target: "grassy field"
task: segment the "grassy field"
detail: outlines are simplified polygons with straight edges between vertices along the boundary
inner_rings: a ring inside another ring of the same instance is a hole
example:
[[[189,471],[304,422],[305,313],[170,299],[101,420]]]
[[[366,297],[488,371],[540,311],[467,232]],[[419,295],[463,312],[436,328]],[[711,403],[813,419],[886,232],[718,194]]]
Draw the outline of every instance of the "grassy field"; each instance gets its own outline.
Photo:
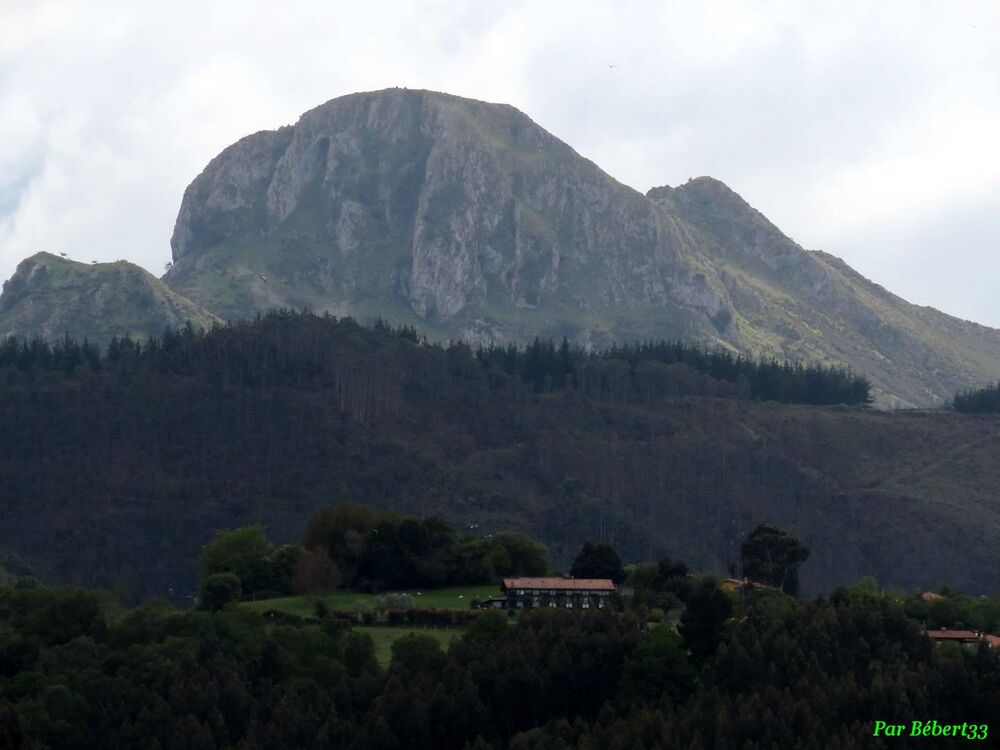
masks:
[[[358,626],[356,632],[365,633],[371,636],[374,641],[376,658],[383,667],[387,666],[391,660],[391,646],[396,640],[413,633],[430,636],[438,640],[443,650],[447,649],[452,640],[460,636],[464,631],[463,627],[438,628],[415,626],[397,626],[378,625],[374,626]]]
[[[382,592],[386,593],[407,593],[411,595],[415,607],[419,609],[468,609],[472,599],[499,595],[499,587],[495,584],[400,592]],[[315,615],[314,597],[306,596],[294,596],[251,602],[244,602],[239,606],[252,611],[263,612],[272,609],[304,617]],[[346,591],[339,591],[322,597],[327,606],[332,609],[352,609],[369,605],[381,595]]]

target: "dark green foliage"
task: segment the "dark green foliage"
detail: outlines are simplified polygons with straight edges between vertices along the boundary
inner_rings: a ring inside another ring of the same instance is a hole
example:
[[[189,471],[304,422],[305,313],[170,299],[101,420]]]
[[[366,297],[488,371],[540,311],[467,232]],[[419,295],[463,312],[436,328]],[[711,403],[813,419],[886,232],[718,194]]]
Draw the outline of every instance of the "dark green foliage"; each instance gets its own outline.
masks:
[[[511,345],[502,347],[492,345],[477,352],[476,357],[487,366],[517,377],[533,386],[536,393],[556,390],[581,390],[589,395],[615,396],[618,386],[611,381],[618,363],[626,365],[630,378],[629,388],[639,392],[651,387],[663,389],[683,388],[683,370],[706,377],[699,386],[715,395],[789,403],[866,405],[871,402],[869,381],[844,369],[771,361],[758,361],[719,350],[711,351],[679,342],[647,342],[615,346],[596,354],[590,354],[580,347],[570,346],[565,337],[558,346],[553,341],[536,339],[524,349]],[[649,379],[651,364],[676,367],[673,379]],[[712,388],[712,383],[726,384],[730,387]]]
[[[957,412],[968,413],[993,414],[1000,413],[1000,382],[991,384],[979,389],[967,390],[956,394],[952,399],[951,408]]]
[[[41,339],[26,340],[11,336],[0,342],[0,368],[14,368],[23,372],[41,370],[59,373],[66,377],[78,377],[88,372],[99,372],[102,366],[101,348],[85,340],[81,343],[66,336],[51,344]],[[113,353],[109,349],[108,357]]]
[[[905,598],[904,607],[907,615],[931,629],[967,629],[1000,635],[1000,596],[985,597],[971,596],[959,593],[950,593],[945,590],[939,595],[915,594]]]
[[[0,372],[0,467],[1,547],[13,551],[41,579],[105,589],[126,602],[159,595],[189,606],[197,590],[197,553],[219,529],[262,523],[275,545],[299,540],[303,524],[317,508],[348,499],[411,516],[438,516],[482,539],[514,528],[546,543],[556,566],[566,569],[585,539],[611,540],[625,561],[655,558],[669,548],[701,569],[721,571],[736,556],[742,536],[761,516],[795,526],[814,554],[800,572],[805,590],[827,590],[871,572],[886,586],[937,587],[947,581],[968,591],[987,591],[1000,558],[995,546],[977,541],[961,559],[943,554],[952,539],[991,538],[1000,523],[995,504],[970,479],[998,464],[980,430],[1000,431],[1000,425],[975,424],[955,415],[885,415],[864,410],[788,407],[713,396],[735,395],[734,386],[685,365],[595,357],[574,370],[578,387],[535,394],[533,385],[477,361],[467,347],[424,346],[394,332],[367,330],[350,321],[278,311],[253,321],[198,334],[184,330],[142,343],[118,339],[96,366],[47,368],[44,347],[16,347]],[[932,465],[942,444],[969,446],[970,471],[947,475],[951,462]],[[903,506],[910,521],[905,535],[894,527]],[[971,498],[963,513],[954,513],[955,493]]]
[[[228,604],[240,601],[242,597],[242,589],[239,576],[230,572],[208,574],[202,579],[199,589],[200,608],[210,611],[218,611]]]
[[[667,556],[658,561],[655,582],[655,586],[658,590],[674,594],[682,601],[686,601],[691,589],[691,580],[687,564],[680,560]]]
[[[620,556],[611,545],[586,542],[574,560],[570,572],[573,577],[577,578],[610,579],[616,583],[621,583],[625,578],[625,573]]]
[[[516,532],[502,532],[492,535],[486,546],[486,559],[497,576],[544,576],[549,572],[550,564],[549,552],[546,546],[524,534]]]
[[[491,609],[484,612],[471,621],[464,634],[464,639],[484,644],[499,644],[504,638],[508,631],[508,618],[506,614]]]
[[[788,594],[795,595],[799,592],[798,569],[810,554],[809,548],[791,534],[773,526],[762,524],[754,529],[742,545],[740,553],[744,575],[749,579],[779,588]]]
[[[443,668],[446,662],[446,655],[441,649],[439,641],[431,636],[414,633],[403,637],[392,644],[392,667],[411,675],[418,673],[425,673],[436,674]]]
[[[693,587],[687,599],[685,608],[679,626],[679,631],[692,655],[699,660],[703,660],[713,655],[721,642],[727,621],[732,613],[733,607],[731,599],[719,589],[717,580],[710,576],[700,579]]]
[[[413,635],[397,641],[389,670],[378,669],[373,642],[363,630],[329,618],[320,625],[297,618],[271,620],[230,608],[220,612],[175,612],[155,602],[115,619],[102,612],[95,596],[81,592],[0,586],[0,749],[46,747],[55,750],[105,750],[109,748],[185,748],[322,750],[510,748],[846,748],[870,747],[873,719],[907,723],[932,717],[946,723],[989,722],[1000,710],[1000,657],[990,650],[934,649],[902,607],[883,597],[857,597],[842,589],[826,600],[802,601],[769,589],[740,600],[712,659],[691,661],[670,625],[647,628],[627,614],[552,610],[525,613],[513,626],[487,612],[444,654],[435,640]],[[695,602],[716,589],[704,580],[691,593]]]
[[[642,700],[654,702],[659,701],[665,695],[675,702],[680,702],[692,692],[697,672],[690,663],[681,637],[673,627],[668,625],[660,625],[649,629],[626,662],[623,675],[623,690],[628,694]]]
[[[307,523],[304,542],[309,553],[326,554],[341,572],[345,586],[358,590],[373,591],[494,582],[499,576],[522,575],[543,575],[548,571],[549,553],[545,546],[522,534],[511,532],[501,533],[484,538],[458,533],[439,518],[413,518],[356,504],[343,504],[319,509]]]
[[[266,561],[271,552],[271,546],[267,539],[262,526],[258,524],[233,530],[224,529],[217,532],[214,538],[204,547],[200,560],[203,577],[219,573],[233,573],[245,590],[263,589],[268,574]]]
[[[275,549],[268,540],[262,526],[258,524],[231,530],[225,529],[218,531],[211,541],[204,546],[200,559],[201,575],[202,582],[217,574],[226,573],[234,575],[239,587],[240,596],[245,599],[265,598],[292,594],[297,573],[301,573],[299,564],[303,554],[301,548],[293,545],[284,545]]]

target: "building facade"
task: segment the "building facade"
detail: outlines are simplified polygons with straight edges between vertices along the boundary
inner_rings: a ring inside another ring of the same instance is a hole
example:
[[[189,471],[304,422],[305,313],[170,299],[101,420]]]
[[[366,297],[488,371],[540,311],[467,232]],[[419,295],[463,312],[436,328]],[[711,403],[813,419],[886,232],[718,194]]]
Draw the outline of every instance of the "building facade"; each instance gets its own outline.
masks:
[[[585,610],[602,609],[607,605],[608,599],[615,591],[615,584],[609,579],[582,579],[555,577],[540,577],[538,578],[503,578],[501,585],[501,592],[506,601],[506,608],[512,610],[548,607]]]

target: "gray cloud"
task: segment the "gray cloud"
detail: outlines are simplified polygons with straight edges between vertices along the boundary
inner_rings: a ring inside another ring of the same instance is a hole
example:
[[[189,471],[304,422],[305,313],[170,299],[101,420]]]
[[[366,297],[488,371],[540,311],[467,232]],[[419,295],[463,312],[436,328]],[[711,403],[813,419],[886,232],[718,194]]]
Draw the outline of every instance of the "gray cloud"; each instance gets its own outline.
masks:
[[[65,250],[80,260],[130,258],[157,273],[169,258],[169,238],[183,189],[213,155],[244,134],[294,121],[301,112],[339,94],[398,85],[436,89],[515,105],[623,182],[641,190],[707,173],[724,180],[806,247],[827,249],[906,298],[993,325],[1000,324],[1000,302],[990,286],[1000,210],[1000,11],[995,3],[916,4],[909,2],[810,4],[795,2],[663,3],[387,3],[270,2],[138,4],[6,0],[0,11],[0,277],[7,277],[21,258],[39,250]]]

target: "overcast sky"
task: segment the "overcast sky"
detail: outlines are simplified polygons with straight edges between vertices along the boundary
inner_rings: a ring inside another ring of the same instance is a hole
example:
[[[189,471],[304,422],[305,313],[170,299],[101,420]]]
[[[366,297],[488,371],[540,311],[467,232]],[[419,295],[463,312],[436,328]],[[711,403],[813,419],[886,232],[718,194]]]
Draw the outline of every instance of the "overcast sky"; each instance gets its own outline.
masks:
[[[1000,2],[805,2],[541,2],[374,2],[213,0],[154,2],[0,0],[0,278],[8,278],[19,260],[39,250],[64,251],[79,261],[129,259],[160,275],[170,256],[169,239],[184,188],[216,153],[245,134],[294,122],[303,111],[339,95],[394,86],[426,88],[514,105],[622,182],[641,190],[706,174],[722,179],[803,246],[832,252],[895,293],[962,317],[1000,327]]]

